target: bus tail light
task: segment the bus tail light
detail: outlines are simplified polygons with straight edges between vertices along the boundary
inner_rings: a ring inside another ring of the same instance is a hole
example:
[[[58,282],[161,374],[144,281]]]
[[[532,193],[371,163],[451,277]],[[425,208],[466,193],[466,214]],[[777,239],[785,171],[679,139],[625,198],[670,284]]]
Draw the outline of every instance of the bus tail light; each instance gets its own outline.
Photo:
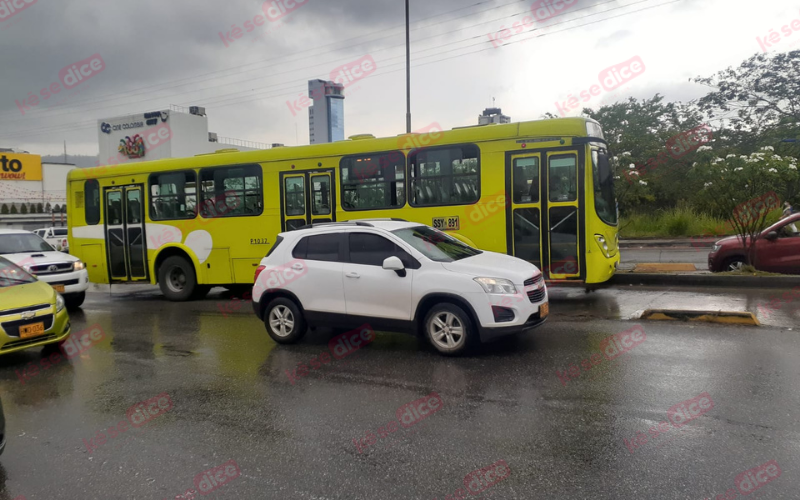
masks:
[[[259,265],[256,270],[255,273],[254,279],[254,283],[258,281],[257,280],[260,274],[265,268],[267,266]]]

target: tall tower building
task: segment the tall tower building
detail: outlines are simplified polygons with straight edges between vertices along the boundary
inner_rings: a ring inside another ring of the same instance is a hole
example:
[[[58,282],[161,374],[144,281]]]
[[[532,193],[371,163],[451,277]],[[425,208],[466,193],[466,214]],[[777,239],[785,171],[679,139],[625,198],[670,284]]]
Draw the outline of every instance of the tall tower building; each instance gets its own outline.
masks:
[[[494,123],[502,124],[511,122],[511,118],[502,114],[501,108],[486,108],[483,112],[479,117],[479,125],[483,125],[487,124]]]
[[[314,104],[309,108],[309,131],[311,144],[326,143],[344,140],[344,85],[333,82],[316,79],[308,81],[309,95]]]

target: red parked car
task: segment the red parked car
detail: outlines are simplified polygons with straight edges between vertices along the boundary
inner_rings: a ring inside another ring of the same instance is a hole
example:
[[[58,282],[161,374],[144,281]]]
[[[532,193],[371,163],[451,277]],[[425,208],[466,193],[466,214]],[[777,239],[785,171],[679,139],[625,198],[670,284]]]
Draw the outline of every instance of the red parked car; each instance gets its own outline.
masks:
[[[759,270],[778,273],[791,274],[800,274],[800,232],[796,232],[800,226],[800,213],[781,220],[764,230],[756,241],[756,266]],[[708,256],[708,267],[713,272],[732,271],[740,269],[746,262],[746,251],[737,235],[723,239],[716,242]]]

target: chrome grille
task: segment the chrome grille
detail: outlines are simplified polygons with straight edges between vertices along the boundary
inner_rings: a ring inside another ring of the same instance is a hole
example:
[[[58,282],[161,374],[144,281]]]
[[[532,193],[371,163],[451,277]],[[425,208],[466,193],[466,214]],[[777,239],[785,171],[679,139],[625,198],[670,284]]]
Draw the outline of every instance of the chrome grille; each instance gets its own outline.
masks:
[[[30,266],[30,272],[35,275],[39,276],[43,276],[57,274],[68,273],[74,270],[74,263],[49,263],[47,264],[42,264]]]
[[[545,290],[543,282],[545,280],[541,274],[533,278],[529,279],[524,282],[525,288],[526,293],[531,303],[535,303],[543,301],[545,296]],[[541,284],[541,288],[539,288],[539,284]]]
[[[2,310],[0,310],[0,316],[4,316],[15,315],[30,311],[34,312],[47,309],[52,309],[52,305],[48,304],[38,304],[40,305],[29,306],[21,308]]]

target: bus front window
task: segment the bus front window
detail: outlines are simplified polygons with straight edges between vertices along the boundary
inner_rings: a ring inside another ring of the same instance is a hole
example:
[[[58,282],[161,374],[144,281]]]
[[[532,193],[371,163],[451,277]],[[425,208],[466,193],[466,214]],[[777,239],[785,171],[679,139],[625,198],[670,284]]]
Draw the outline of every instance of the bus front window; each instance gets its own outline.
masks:
[[[610,164],[607,150],[592,150],[593,170],[594,190],[595,208],[597,213],[601,220],[610,225],[616,225],[618,221],[617,214],[613,171]]]

